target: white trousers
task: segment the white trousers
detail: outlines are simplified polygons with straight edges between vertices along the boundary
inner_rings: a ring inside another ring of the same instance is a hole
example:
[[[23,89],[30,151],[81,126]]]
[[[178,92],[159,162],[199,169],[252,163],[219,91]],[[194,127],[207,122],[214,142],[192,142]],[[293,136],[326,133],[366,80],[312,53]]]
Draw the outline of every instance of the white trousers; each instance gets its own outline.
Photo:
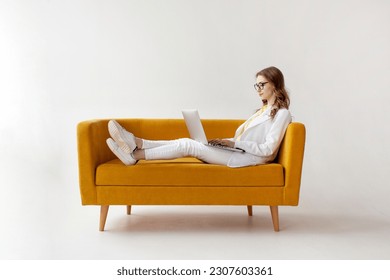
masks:
[[[198,159],[207,163],[227,166],[230,158],[233,152],[232,151],[224,150],[208,146],[191,139],[187,138],[183,138],[175,140],[161,141],[143,140],[143,144],[142,148],[145,152],[145,159],[148,160],[169,159],[173,159],[183,157],[194,157]]]

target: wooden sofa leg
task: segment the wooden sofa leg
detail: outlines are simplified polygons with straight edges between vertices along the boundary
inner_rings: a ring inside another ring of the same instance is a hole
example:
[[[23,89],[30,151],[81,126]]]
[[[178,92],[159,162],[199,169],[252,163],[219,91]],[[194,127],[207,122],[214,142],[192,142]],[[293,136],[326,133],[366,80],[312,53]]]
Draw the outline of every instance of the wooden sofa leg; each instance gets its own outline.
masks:
[[[108,212],[109,208],[109,205],[103,205],[101,206],[100,215],[100,224],[99,229],[100,231],[104,231],[104,229],[105,225]]]
[[[278,206],[270,206],[270,208],[272,219],[274,230],[276,232],[280,231],[279,230],[279,219],[278,210]]]
[[[127,215],[131,215],[131,205],[127,205]]]
[[[252,205],[248,205],[247,207],[248,213],[249,216],[253,216],[253,211],[252,207],[253,209]]]

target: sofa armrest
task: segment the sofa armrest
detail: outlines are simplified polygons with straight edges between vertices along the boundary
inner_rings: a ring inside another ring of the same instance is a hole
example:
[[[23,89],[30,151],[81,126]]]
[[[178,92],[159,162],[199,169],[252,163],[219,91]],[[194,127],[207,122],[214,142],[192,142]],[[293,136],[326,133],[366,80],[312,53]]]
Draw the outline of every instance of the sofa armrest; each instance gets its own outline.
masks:
[[[305,127],[302,123],[294,122],[289,124],[284,138],[280,148],[278,157],[277,161],[284,167],[285,176],[285,180],[284,203],[287,205],[298,205],[300,189],[301,177],[304,153],[306,131]]]
[[[92,120],[88,121],[84,121],[78,124],[77,129],[78,156],[79,172],[79,181],[81,197],[83,205],[90,205],[97,204],[97,196],[95,180],[95,171],[98,165],[114,158],[114,156],[106,145],[106,140],[109,136],[107,126],[108,120]]]

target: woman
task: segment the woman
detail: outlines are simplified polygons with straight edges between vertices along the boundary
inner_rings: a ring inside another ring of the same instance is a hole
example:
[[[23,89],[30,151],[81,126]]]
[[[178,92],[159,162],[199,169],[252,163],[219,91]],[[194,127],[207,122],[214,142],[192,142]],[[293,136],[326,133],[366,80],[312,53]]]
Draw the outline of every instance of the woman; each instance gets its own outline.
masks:
[[[216,148],[204,145],[191,139],[185,138],[175,140],[163,141],[154,141],[138,138],[131,133],[127,131],[115,121],[111,120],[108,126],[110,134],[112,138],[107,139],[107,143],[112,152],[126,165],[132,165],[141,159],[149,160],[166,159],[171,159],[188,156],[195,157],[207,163],[235,167],[251,166],[271,162],[276,156],[280,145],[288,125],[291,121],[291,115],[288,109],[290,102],[284,83],[284,78],[282,73],[277,67],[269,67],[262,70],[256,74],[256,83],[254,86],[263,102],[263,106],[259,110],[237,129],[234,138],[226,139],[214,139],[209,142],[212,144],[216,144],[244,149],[246,153],[240,153]]]

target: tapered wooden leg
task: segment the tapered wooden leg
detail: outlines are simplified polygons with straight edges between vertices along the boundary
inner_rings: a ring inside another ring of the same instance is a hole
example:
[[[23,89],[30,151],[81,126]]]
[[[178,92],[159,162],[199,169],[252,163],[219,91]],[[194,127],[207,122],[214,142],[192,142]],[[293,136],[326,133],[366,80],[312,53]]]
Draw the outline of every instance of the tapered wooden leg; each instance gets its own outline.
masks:
[[[278,206],[270,206],[270,209],[273,223],[274,231],[277,232],[279,231],[279,219],[278,210]]]
[[[252,205],[248,205],[247,207],[248,213],[249,216],[253,216],[253,212]]]
[[[131,215],[131,205],[127,205],[127,215]]]
[[[108,212],[109,208],[109,205],[103,205],[101,206],[100,215],[100,224],[99,229],[100,231],[104,231],[104,229],[105,225]]]

